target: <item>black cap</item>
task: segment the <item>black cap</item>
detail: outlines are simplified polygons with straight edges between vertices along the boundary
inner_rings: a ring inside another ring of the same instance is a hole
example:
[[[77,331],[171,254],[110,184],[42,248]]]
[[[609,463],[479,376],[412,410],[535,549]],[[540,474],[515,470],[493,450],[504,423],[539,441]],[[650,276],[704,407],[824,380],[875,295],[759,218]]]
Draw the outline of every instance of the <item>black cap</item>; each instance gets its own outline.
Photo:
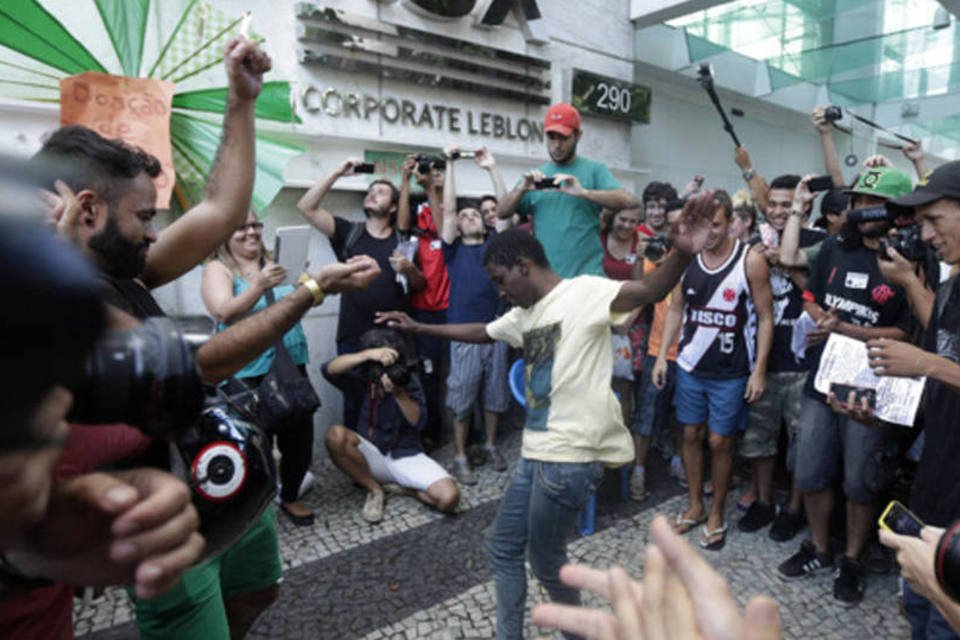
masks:
[[[888,203],[902,207],[913,208],[929,204],[943,198],[950,198],[960,200],[960,161],[953,161],[940,166],[916,187],[913,192],[892,200]]]
[[[825,193],[820,203],[820,210],[821,216],[828,214],[836,214],[841,213],[847,209],[849,205],[849,196],[841,190],[837,189],[831,189]]]

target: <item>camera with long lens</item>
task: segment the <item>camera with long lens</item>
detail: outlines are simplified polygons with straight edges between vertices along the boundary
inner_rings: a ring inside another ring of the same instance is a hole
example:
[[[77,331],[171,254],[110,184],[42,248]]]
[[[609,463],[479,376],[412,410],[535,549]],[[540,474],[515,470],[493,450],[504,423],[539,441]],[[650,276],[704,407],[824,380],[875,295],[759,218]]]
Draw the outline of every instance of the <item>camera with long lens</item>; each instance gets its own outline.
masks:
[[[422,175],[427,175],[434,168],[441,170],[445,170],[446,162],[442,157],[425,154],[418,154],[415,159],[417,164],[417,172]]]
[[[69,385],[76,399],[67,420],[82,424],[105,424],[122,422],[136,426],[148,436],[163,439],[175,438],[181,435],[194,423],[202,408],[205,396],[194,358],[195,349],[203,339],[202,335],[186,333],[176,320],[160,317],[147,319],[144,323],[129,331],[107,331],[97,343],[85,363],[83,375]]]
[[[934,561],[935,574],[939,584],[946,594],[955,602],[960,602],[960,520],[954,522],[949,526],[941,537],[935,550]]]
[[[661,260],[672,247],[672,241],[669,235],[663,234],[658,234],[647,240],[643,253],[644,257],[652,262],[657,262]]]
[[[841,107],[833,105],[830,105],[824,108],[823,115],[824,120],[828,122],[834,122],[842,119],[843,115]]]

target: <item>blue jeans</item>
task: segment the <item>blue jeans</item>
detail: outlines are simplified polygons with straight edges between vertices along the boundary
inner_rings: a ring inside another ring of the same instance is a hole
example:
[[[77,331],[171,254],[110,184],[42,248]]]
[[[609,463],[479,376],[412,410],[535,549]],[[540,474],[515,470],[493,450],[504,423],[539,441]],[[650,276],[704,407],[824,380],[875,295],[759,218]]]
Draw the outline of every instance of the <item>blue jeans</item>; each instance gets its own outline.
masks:
[[[533,572],[555,602],[574,605],[580,605],[579,591],[562,584],[559,579],[559,570],[567,562],[566,539],[576,522],[577,515],[595,490],[603,475],[603,467],[601,462],[575,463],[553,463],[521,458],[507,488],[494,521],[487,533],[485,542],[487,554],[494,574],[497,602],[497,639],[519,639],[523,637],[523,624],[527,587],[524,560],[527,552]]]
[[[911,628],[911,639],[916,640],[942,640],[957,639],[958,635],[954,632],[944,617],[932,602],[914,592],[906,582],[902,580],[903,590],[903,601],[905,612]]]

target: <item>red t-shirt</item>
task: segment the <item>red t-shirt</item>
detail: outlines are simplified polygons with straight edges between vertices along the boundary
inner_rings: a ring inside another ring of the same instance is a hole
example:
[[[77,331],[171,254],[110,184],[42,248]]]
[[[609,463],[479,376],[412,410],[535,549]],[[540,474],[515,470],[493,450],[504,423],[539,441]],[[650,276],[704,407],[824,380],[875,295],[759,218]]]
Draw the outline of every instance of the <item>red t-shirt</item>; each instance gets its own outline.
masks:
[[[633,272],[638,258],[637,254],[638,236],[635,234],[632,241],[631,248],[625,259],[621,260],[616,258],[609,253],[607,245],[607,233],[602,233],[601,238],[603,253],[603,269],[609,279],[624,281],[633,279]]]
[[[446,310],[449,304],[449,290],[450,286],[448,274],[442,250],[442,243],[435,225],[429,205],[425,203],[419,207],[416,222],[416,226],[421,232],[418,238],[417,260],[426,280],[426,287],[421,291],[411,294],[410,303],[413,308],[429,311],[439,311]]]
[[[61,583],[55,583],[46,587],[7,594],[0,598],[0,638],[16,638],[20,640],[70,640],[74,638],[72,615],[74,586]],[[54,480],[60,480],[92,471],[98,468],[133,456],[145,450],[152,441],[135,428],[124,425],[82,426],[71,424],[68,442],[54,470]]]
[[[637,231],[644,235],[648,237],[653,237],[657,234],[645,224],[647,223],[642,223],[637,226]]]

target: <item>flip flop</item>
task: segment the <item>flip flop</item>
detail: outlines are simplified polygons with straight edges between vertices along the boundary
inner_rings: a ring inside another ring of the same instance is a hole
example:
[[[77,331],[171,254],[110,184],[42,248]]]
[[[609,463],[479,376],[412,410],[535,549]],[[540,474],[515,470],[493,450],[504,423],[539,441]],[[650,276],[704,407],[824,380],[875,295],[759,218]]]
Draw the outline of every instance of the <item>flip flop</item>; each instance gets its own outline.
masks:
[[[703,536],[699,542],[699,544],[704,550],[718,551],[724,548],[726,535],[728,526],[726,522],[721,527],[713,530],[708,529],[706,525],[702,529]],[[716,536],[720,536],[720,538],[711,542],[710,540]]]
[[[707,517],[705,514],[702,518],[694,519],[684,517],[684,512],[679,512],[673,521],[673,530],[680,535],[684,534],[707,521]]]

